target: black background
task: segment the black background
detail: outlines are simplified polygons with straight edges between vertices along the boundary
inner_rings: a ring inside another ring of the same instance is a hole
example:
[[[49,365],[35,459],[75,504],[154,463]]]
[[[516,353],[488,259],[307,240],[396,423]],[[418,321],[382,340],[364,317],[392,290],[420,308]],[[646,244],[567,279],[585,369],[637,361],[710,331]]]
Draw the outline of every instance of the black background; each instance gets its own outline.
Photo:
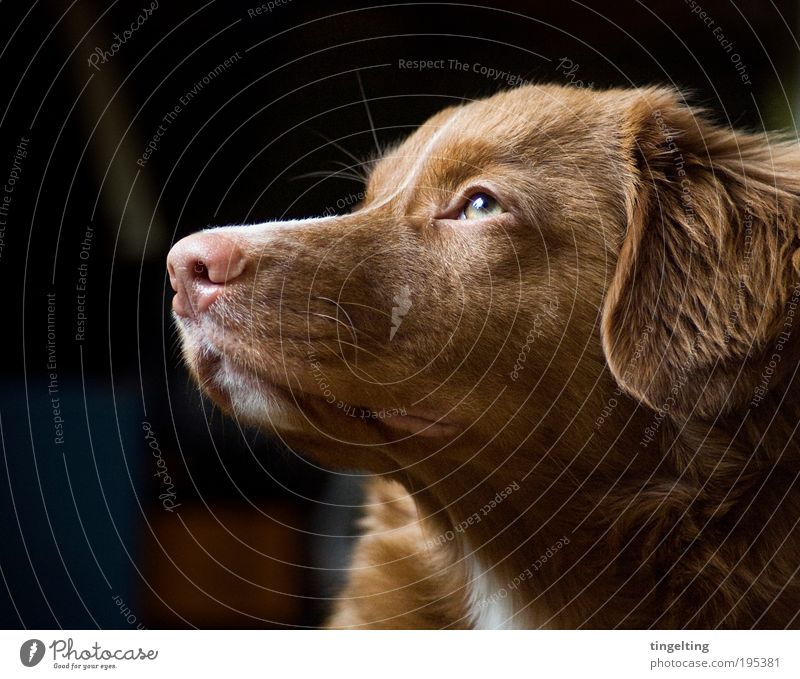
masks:
[[[169,313],[171,295],[163,264],[171,241],[208,225],[341,212],[362,187],[350,177],[310,178],[301,175],[348,164],[403,136],[443,106],[487,95],[509,84],[474,72],[477,63],[529,81],[617,86],[663,83],[692,91],[692,98],[732,124],[758,129],[790,126],[797,93],[796,3],[704,1],[702,7],[715,22],[711,28],[682,0],[605,2],[407,3],[380,5],[293,0],[251,17],[255,4],[238,2],[162,3],[98,71],[87,62],[96,48],[106,49],[149,3],[78,1],[71,3],[1,3],[0,8],[0,181],[10,176],[19,141],[29,138],[13,192],[0,255],[3,318],[0,405],[3,462],[0,466],[0,625],[7,628],[178,626],[225,627],[320,625],[340,575],[358,506],[358,479],[324,471],[254,431],[242,431],[203,402],[181,366]],[[65,442],[56,445],[47,361],[47,293],[56,293],[56,371]],[[207,83],[170,123],[144,167],[136,165],[165,116],[204,76],[238,51],[240,58]],[[158,496],[164,489],[142,423],[154,431],[180,507],[166,512]],[[76,341],[78,265],[87,262],[86,335]],[[467,68],[399,69],[400,60],[460,60]],[[94,230],[87,260],[80,255],[88,225]],[[732,47],[729,53],[711,30],[718,25]],[[740,56],[749,84],[731,61],[733,52]]]

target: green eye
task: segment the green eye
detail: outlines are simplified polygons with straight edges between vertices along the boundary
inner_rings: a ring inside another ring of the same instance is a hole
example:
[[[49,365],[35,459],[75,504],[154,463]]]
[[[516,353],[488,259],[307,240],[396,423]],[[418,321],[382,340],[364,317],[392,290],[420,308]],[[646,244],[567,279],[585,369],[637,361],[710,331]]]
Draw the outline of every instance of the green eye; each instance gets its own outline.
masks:
[[[462,220],[469,220],[480,219],[496,215],[502,214],[504,210],[497,200],[485,193],[477,193],[469,197],[466,204],[460,213],[458,218]]]

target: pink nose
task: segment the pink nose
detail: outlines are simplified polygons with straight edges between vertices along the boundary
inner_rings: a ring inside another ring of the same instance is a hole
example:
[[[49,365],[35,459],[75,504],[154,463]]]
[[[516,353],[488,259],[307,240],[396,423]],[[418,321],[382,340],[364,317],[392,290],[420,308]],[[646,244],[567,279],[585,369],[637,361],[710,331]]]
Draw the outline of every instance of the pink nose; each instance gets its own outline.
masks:
[[[245,257],[233,239],[221,233],[197,233],[184,238],[174,245],[168,256],[167,265],[171,284],[176,293],[173,299],[173,309],[179,316],[194,318],[206,311],[222,292],[227,284],[242,274],[245,268]]]

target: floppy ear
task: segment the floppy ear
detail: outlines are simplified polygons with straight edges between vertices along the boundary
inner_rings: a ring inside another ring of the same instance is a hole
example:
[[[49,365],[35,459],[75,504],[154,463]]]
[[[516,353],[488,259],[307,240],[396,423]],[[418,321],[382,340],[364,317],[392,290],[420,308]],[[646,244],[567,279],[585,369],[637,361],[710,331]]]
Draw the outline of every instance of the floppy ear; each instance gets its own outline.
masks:
[[[620,131],[628,164],[624,179],[627,224],[615,272],[604,303],[602,326],[603,347],[610,370],[623,388],[651,407],[685,417],[691,414],[707,418],[738,408],[752,398],[761,367],[767,364],[786,322],[789,305],[799,297],[798,200],[800,193],[800,154],[796,143],[736,131],[711,123],[702,111],[687,106],[675,91],[653,88],[635,91],[626,102]],[[775,370],[793,368],[785,359]]]

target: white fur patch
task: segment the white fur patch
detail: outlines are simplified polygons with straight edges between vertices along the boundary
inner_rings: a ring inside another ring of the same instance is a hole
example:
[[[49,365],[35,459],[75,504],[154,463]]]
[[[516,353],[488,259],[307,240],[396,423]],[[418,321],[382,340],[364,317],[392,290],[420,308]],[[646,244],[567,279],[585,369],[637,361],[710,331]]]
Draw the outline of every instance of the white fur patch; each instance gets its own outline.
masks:
[[[254,384],[252,380],[243,375],[239,370],[231,368],[224,360],[219,371],[213,380],[229,395],[236,417],[245,423],[263,425],[268,423],[271,427],[285,431],[296,429],[290,406],[283,402],[282,398]]]
[[[470,582],[469,615],[473,625],[477,629],[521,629],[517,624],[521,616],[514,616],[514,592],[508,589],[506,582],[496,576],[496,569],[489,570],[485,568],[476,554],[472,553],[467,558],[467,576]]]

